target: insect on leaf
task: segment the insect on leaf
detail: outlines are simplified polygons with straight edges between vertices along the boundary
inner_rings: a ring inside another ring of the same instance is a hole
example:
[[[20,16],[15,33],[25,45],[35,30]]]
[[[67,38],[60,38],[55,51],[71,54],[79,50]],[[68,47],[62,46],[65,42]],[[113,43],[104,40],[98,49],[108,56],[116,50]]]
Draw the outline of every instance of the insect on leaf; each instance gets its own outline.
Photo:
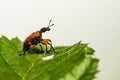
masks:
[[[92,58],[92,53],[93,55],[94,51],[91,47],[88,47],[88,44],[83,44],[80,42],[77,43],[71,46],[63,46],[55,47],[55,50],[59,52],[57,53],[52,52],[49,54],[44,53],[44,54],[32,52],[27,52],[25,56],[19,56],[18,54],[22,52],[22,47],[23,49],[22,43],[17,37],[10,40],[4,36],[3,35],[0,39],[0,80],[39,80],[93,80],[95,76],[95,75],[98,71],[98,68],[97,70],[99,60],[95,58]],[[44,58],[49,56],[52,56],[52,58],[47,60],[48,59]],[[90,56],[86,56],[86,54],[91,54]],[[39,46],[36,47],[39,48]]]

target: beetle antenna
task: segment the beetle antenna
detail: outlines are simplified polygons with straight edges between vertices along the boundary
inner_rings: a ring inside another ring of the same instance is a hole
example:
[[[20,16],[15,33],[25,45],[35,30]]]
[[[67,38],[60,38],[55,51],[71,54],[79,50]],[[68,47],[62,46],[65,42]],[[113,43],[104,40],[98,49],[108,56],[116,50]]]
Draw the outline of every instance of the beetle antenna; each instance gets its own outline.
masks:
[[[54,24],[52,24],[48,27],[54,26]]]
[[[48,26],[46,27],[50,27],[54,25],[55,24],[51,24],[50,26],[50,24],[52,20],[52,18],[49,22]]]

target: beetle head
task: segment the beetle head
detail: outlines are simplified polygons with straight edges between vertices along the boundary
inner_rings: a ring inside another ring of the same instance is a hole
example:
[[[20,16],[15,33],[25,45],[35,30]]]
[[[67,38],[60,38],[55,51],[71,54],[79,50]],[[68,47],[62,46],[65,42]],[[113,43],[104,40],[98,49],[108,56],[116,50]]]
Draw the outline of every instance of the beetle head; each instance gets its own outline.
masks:
[[[52,20],[50,20],[48,26],[46,27],[41,28],[40,32],[43,33],[47,31],[50,31],[50,27],[54,25],[55,24],[50,24]]]

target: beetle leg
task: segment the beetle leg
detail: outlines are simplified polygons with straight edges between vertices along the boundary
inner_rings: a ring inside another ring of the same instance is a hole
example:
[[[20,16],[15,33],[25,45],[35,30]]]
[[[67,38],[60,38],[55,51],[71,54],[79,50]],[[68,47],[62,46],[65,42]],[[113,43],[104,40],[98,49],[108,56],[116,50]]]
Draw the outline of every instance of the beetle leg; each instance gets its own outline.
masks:
[[[26,49],[23,53],[24,56],[26,52]]]
[[[31,45],[30,48],[30,49],[34,48],[35,45]]]
[[[52,41],[49,39],[43,39],[41,42],[41,44],[46,45],[46,52],[49,53],[50,51],[54,51],[56,54],[56,52],[53,46],[52,45]],[[47,45],[51,46],[50,47],[50,50],[47,49]]]
[[[41,53],[44,53],[43,49],[41,44],[40,43]]]
[[[50,51],[55,51],[53,52],[57,53],[52,45],[52,41],[50,39],[48,45],[50,45]]]
[[[25,56],[26,50],[23,50],[25,51],[21,54],[18,55],[20,56]]]
[[[56,54],[56,52],[53,46],[52,47],[52,43],[49,43],[50,47],[51,47],[50,50],[51,52],[53,50]]]
[[[47,46],[47,44],[45,45],[46,47],[46,53],[49,53]]]

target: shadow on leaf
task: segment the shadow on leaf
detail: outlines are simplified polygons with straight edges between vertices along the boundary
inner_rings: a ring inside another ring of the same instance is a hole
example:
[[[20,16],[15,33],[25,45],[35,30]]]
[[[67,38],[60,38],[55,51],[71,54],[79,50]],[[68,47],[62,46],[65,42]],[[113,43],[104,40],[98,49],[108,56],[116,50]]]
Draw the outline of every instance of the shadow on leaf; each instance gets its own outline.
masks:
[[[27,54],[43,54],[44,52],[45,51],[41,51],[41,50],[37,48],[32,48],[34,49],[30,49],[28,52],[30,53]]]

